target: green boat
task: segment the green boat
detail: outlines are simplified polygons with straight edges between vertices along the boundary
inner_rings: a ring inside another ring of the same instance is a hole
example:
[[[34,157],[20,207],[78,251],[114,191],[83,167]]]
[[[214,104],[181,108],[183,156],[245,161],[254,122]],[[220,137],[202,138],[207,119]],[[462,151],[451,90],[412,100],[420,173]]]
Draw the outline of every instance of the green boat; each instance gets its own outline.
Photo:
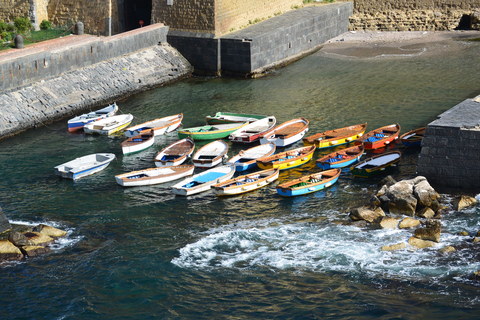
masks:
[[[252,122],[268,117],[264,115],[250,114],[237,113],[223,112],[218,112],[213,116],[206,116],[206,122],[209,124],[216,124],[237,123]]]
[[[248,122],[243,123],[235,123],[215,125],[205,125],[205,126],[189,128],[178,131],[178,135],[180,139],[189,137],[195,140],[209,140],[220,139],[228,137],[231,133],[239,129],[248,124]]]

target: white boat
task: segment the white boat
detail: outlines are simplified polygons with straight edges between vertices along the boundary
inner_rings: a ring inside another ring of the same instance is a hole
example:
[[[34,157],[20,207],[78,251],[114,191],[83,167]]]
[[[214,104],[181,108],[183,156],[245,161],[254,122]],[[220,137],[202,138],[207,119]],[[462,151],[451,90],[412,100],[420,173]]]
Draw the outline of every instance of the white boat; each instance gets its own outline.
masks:
[[[85,124],[98,120],[112,116],[118,111],[118,107],[116,103],[113,104],[101,109],[80,115],[68,120],[68,132],[74,132],[80,130],[84,128]]]
[[[302,139],[304,135],[308,132],[309,121],[304,118],[298,118],[283,123],[275,127],[264,133],[261,139],[260,138],[260,143],[263,144],[270,142],[274,143],[278,147],[284,147],[292,144]]]
[[[151,185],[163,183],[179,179],[188,176],[192,175],[195,167],[192,165],[180,165],[182,166],[177,166],[157,168],[153,168],[135,171],[115,176],[116,182],[120,185],[125,187],[140,186]]]
[[[226,165],[210,169],[183,180],[172,187],[172,192],[177,195],[186,196],[191,195],[210,190],[211,186],[213,185],[229,179],[234,175],[235,171],[235,167],[232,165]]]
[[[121,145],[123,154],[127,154],[141,151],[153,145],[154,141],[155,141],[154,136],[153,130],[148,130],[150,131],[143,131],[142,134],[132,137],[129,138],[122,142]]]
[[[89,134],[96,133],[106,135],[110,135],[123,129],[127,127],[131,123],[133,119],[133,115],[129,114],[121,114],[123,115],[118,115],[110,117],[89,123],[84,126],[84,131]]]
[[[196,167],[205,168],[210,168],[215,166],[221,163],[223,159],[227,159],[227,154],[229,147],[225,141],[221,140],[217,140],[207,144],[202,147],[196,152],[192,158],[193,163]]]
[[[115,155],[111,153],[96,153],[77,158],[68,162],[62,164],[55,167],[55,173],[63,178],[67,178],[75,180],[95,173],[100,171],[104,169],[115,159]]]
[[[250,174],[244,175],[231,179],[225,181],[218,184],[212,185],[213,192],[218,196],[225,196],[241,194],[255,190],[265,186],[278,179],[279,173],[279,168],[275,169],[269,169],[255,172]]]
[[[226,163],[231,163],[235,165],[236,171],[245,171],[257,167],[256,163],[256,159],[267,156],[274,155],[276,148],[275,144],[271,143],[266,144],[260,145],[241,151],[236,155],[230,158]]]
[[[273,115],[265,118],[252,122],[241,128],[231,133],[229,137],[228,137],[232,142],[249,144],[257,141],[261,138],[262,134],[267,131],[274,127],[276,123],[276,119]]]
[[[124,134],[128,137],[132,137],[141,134],[150,130],[154,130],[154,136],[163,135],[167,133],[171,132],[178,128],[181,124],[183,119],[183,113],[165,117],[149,121],[127,128]]]
[[[155,158],[155,165],[158,167],[172,166],[176,166],[181,164],[187,160],[192,154],[194,150],[195,146],[194,142],[191,138],[186,138],[175,142],[166,147],[157,154]]]

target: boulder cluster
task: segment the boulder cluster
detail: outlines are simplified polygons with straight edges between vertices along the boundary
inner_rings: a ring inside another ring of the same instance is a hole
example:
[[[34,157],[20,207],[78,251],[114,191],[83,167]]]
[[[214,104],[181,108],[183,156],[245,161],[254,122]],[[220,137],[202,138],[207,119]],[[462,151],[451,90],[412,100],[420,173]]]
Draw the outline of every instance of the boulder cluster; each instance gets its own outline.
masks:
[[[50,251],[49,245],[53,243],[59,238],[66,236],[67,232],[44,224],[40,224],[34,227],[18,226],[12,225],[11,226],[0,207],[0,262],[10,260],[18,260],[39,255]]]
[[[396,181],[390,176],[382,180],[381,187],[376,194],[372,196],[369,204],[351,210],[349,217],[354,223],[362,225],[368,225],[379,228],[388,229],[414,229],[413,233],[406,243],[405,242],[383,246],[380,250],[390,251],[403,249],[407,247],[407,243],[410,247],[418,249],[423,248],[432,247],[440,242],[441,232],[441,218],[443,213],[446,212],[446,207],[440,203],[440,196],[429,183],[425,177],[421,176],[408,180]],[[469,206],[475,205],[478,201],[474,198],[466,196],[462,196],[454,202],[455,209],[459,211]],[[441,253],[455,252],[455,248],[448,246],[440,249]]]

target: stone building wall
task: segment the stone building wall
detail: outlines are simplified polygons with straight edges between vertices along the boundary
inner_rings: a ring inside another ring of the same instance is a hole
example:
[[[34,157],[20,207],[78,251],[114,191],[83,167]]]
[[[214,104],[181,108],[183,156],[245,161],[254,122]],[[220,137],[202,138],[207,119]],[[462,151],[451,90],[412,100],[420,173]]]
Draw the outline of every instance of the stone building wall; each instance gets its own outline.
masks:
[[[30,4],[30,0],[0,0],[0,21],[4,21],[8,22],[13,21],[17,17],[29,17]]]
[[[350,30],[357,30],[405,31],[438,30],[452,30],[459,26],[461,18],[465,15],[476,15],[480,14],[480,0],[373,0],[354,0],[354,13],[350,19]],[[473,28],[477,25],[473,20]]]

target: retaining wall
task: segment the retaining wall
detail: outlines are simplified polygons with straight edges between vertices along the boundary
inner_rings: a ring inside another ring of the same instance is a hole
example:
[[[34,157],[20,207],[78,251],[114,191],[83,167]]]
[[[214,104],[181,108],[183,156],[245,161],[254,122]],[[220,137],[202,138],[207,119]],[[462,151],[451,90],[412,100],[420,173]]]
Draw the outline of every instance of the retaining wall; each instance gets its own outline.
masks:
[[[166,36],[168,32],[168,27],[157,24],[110,37],[78,36],[70,36],[60,39],[44,42],[22,49],[13,49],[0,52],[0,91],[9,90],[60,75],[62,73],[80,68],[142,49],[166,42]]]
[[[425,136],[422,143],[422,149],[419,158],[417,171],[419,175],[426,176],[431,183],[446,187],[479,189],[480,183],[480,96],[475,99],[467,99],[449,110],[440,115],[438,119],[428,124]]]

